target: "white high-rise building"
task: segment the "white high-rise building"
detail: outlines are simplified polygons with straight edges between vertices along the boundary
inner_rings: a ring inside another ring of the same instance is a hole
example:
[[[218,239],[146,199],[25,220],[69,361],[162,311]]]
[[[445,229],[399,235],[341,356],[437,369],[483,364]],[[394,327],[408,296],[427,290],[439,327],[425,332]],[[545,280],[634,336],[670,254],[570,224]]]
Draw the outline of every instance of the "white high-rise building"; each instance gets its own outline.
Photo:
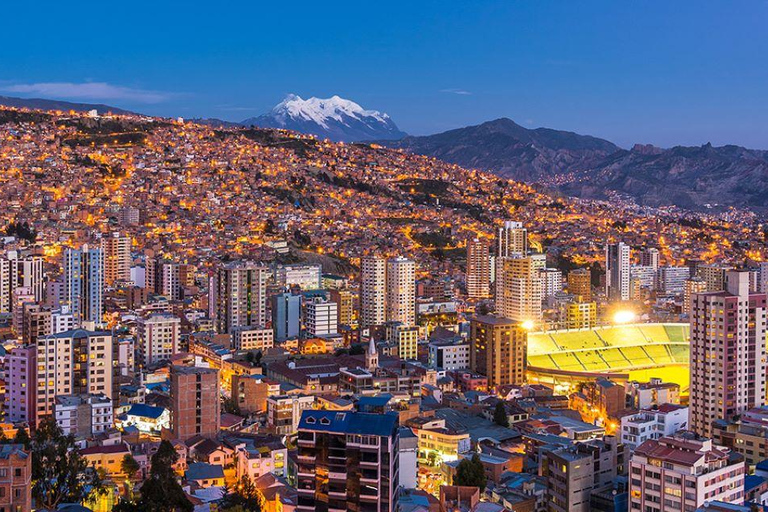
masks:
[[[0,312],[10,312],[13,308],[13,293],[18,288],[25,288],[33,295],[34,301],[39,303],[43,301],[45,292],[44,271],[44,261],[41,255],[27,252],[9,251],[6,258],[0,258]]]
[[[766,395],[766,294],[750,293],[748,271],[726,271],[726,290],[692,294],[691,301],[690,336],[691,363],[690,404],[691,429],[698,434],[707,437],[713,437],[712,422],[716,420],[732,421],[735,417],[750,409],[764,404]]]
[[[630,247],[622,242],[606,245],[606,294],[609,300],[616,301],[628,301],[630,298],[630,265],[631,251]]]
[[[361,317],[360,321],[361,327],[367,327],[381,325],[386,322],[386,259],[378,256],[367,256],[362,258],[361,265]]]
[[[337,303],[326,300],[320,297],[316,297],[304,302],[304,323],[307,335],[313,337],[337,334],[338,318],[338,307]]]
[[[406,326],[414,326],[416,322],[415,293],[415,261],[401,257],[387,260],[386,271],[386,322],[399,322]]]
[[[499,316],[521,322],[540,322],[542,315],[542,279],[540,273],[545,267],[547,261],[544,254],[532,254],[526,257],[502,257],[497,260],[496,299],[496,311]]]
[[[137,337],[140,362],[146,366],[169,360],[178,350],[180,331],[180,318],[168,313],[155,313],[137,320]]]
[[[225,264],[218,271],[216,299],[218,304],[217,319],[217,330],[221,333],[230,333],[234,327],[255,326],[266,326],[266,285],[268,273],[268,269],[254,262],[239,261]]]
[[[104,277],[104,262],[101,248],[90,247],[86,243],[79,249],[66,248],[63,255],[64,283],[64,294],[62,305],[67,305],[78,323],[91,322],[98,325],[102,324]]]
[[[558,293],[563,291],[563,279],[562,272],[556,268],[544,268],[540,270],[542,286],[542,301],[546,301],[546,299]]]
[[[286,265],[277,267],[274,274],[276,283],[282,287],[298,286],[303,290],[315,290],[321,288],[321,279],[322,271],[320,265]]]
[[[484,239],[474,238],[467,241],[467,260],[466,283],[467,296],[472,299],[486,298],[490,297],[491,265],[488,242]]]

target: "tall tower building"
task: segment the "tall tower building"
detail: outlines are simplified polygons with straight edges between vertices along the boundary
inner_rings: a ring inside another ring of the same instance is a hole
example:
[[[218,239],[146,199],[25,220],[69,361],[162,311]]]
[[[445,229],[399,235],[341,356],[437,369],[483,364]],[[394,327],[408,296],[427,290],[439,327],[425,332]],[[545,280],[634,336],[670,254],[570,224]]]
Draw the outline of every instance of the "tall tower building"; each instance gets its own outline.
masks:
[[[113,286],[117,282],[123,282],[130,281],[131,277],[131,238],[127,236],[122,236],[116,232],[101,238],[101,247],[104,257],[104,281],[106,286]]]
[[[8,354],[5,361],[7,386],[6,397],[6,408],[7,420],[13,423],[25,422],[31,425],[36,423],[37,401],[37,386],[36,369],[37,347],[32,345],[14,347]]]
[[[606,294],[609,300],[614,301],[626,301],[630,300],[630,262],[631,252],[630,247],[622,242],[615,244],[608,244],[606,247]]]
[[[712,422],[716,420],[730,421],[747,410],[764,404],[766,395],[766,295],[749,292],[749,276],[747,271],[726,271],[726,290],[692,294],[691,303],[690,336],[691,357],[690,422],[693,431],[704,437],[713,437]]]
[[[266,283],[268,275],[268,269],[254,262],[238,261],[225,264],[219,269],[217,283],[217,292],[216,296],[218,301],[217,326],[218,333],[230,333],[232,328],[247,326],[264,326],[266,322]]]
[[[113,399],[113,338],[111,332],[91,331],[77,329],[43,337],[37,340],[37,401],[36,418],[38,422],[44,417],[53,413],[56,395],[103,394]]]
[[[217,369],[180,366],[172,366],[170,375],[171,387],[171,428],[175,439],[186,440],[196,435],[207,437],[215,437],[220,431],[220,421],[219,373]]]
[[[653,267],[654,271],[658,271],[659,267],[660,255],[659,250],[655,248],[645,248],[641,251],[640,258],[640,265],[642,266]]]
[[[505,318],[489,316],[479,316],[470,320],[470,367],[472,371],[485,375],[488,379],[488,384],[490,388],[508,384],[519,385],[525,383],[526,373],[527,331],[521,327],[519,322]]]
[[[90,247],[85,243],[81,249],[66,248],[63,255],[64,283],[64,298],[61,304],[69,307],[77,322],[92,322],[96,324],[102,324],[103,304],[104,270],[103,252],[100,248]]]
[[[9,251],[6,258],[0,258],[0,312],[11,312],[13,308],[13,293],[18,288],[26,288],[33,296],[35,302],[42,302],[45,294],[44,269],[44,261],[42,255],[23,250],[21,254],[17,251]]]
[[[272,326],[274,330],[274,340],[281,342],[291,338],[296,338],[300,335],[302,300],[302,296],[289,293],[283,293],[271,296]]]
[[[591,270],[587,268],[580,268],[569,272],[567,278],[567,283],[568,293],[573,295],[580,296],[583,302],[592,302]]]
[[[692,307],[691,303],[693,295],[707,292],[706,283],[703,279],[697,277],[693,277],[684,281],[683,290],[683,303],[682,310],[685,315],[690,315]]]
[[[485,239],[475,238],[467,241],[467,261],[466,282],[467,296],[472,299],[490,298],[490,285],[491,275],[489,245]]]
[[[510,257],[514,255],[526,256],[528,249],[528,241],[527,230],[521,222],[509,221],[505,221],[503,226],[499,228],[497,232],[496,253],[496,257]]]
[[[415,313],[415,261],[404,258],[399,257],[387,260],[386,271],[386,322],[399,322],[407,326],[412,326],[416,324]]]
[[[526,257],[503,257],[498,259],[496,282],[496,311],[499,316],[521,322],[527,321],[540,322],[542,314],[542,283],[540,271],[545,268],[546,260],[544,254],[533,254]]]
[[[147,317],[139,318],[137,322],[137,341],[140,361],[145,366],[151,365],[161,361],[168,361],[178,350],[181,319],[169,313],[154,313]]]
[[[378,256],[367,256],[362,258],[361,265],[361,316],[360,321],[361,327],[370,327],[384,324],[386,320],[386,260]]]
[[[297,512],[326,511],[361,511],[394,512],[398,510],[399,464],[399,421],[396,413],[378,414],[344,411],[303,410],[298,427]]]
[[[707,291],[713,292],[725,290],[726,284],[726,272],[733,268],[730,266],[719,264],[702,264],[697,267],[695,276],[702,278],[706,283]]]

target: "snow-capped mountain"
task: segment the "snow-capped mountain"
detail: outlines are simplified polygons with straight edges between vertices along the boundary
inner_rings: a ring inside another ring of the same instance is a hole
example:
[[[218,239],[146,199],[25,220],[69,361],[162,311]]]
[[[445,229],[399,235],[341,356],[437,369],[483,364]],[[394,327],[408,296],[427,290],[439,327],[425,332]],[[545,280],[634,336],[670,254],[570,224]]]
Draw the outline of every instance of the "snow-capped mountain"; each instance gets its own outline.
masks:
[[[403,138],[406,134],[400,130],[386,113],[364,109],[358,104],[335,95],[327,99],[312,97],[306,100],[296,95],[290,94],[267,114],[243,120],[241,124],[248,126],[253,125],[260,127],[288,129],[338,141],[351,142],[365,140],[395,140]]]

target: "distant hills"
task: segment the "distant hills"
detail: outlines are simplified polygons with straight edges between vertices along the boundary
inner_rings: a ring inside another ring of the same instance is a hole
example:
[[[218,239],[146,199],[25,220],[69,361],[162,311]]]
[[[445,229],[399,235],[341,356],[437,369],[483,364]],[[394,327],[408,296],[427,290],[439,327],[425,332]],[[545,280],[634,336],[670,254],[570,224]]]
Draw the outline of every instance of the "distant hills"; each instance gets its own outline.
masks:
[[[86,112],[94,109],[100,114],[111,112],[115,114],[135,114],[130,111],[102,104],[78,103],[56,100],[33,98],[23,98],[0,96],[0,105],[18,108],[25,108],[43,110],[50,110]]]
[[[260,116],[246,119],[239,124],[247,126],[255,126],[263,128],[281,128],[314,135],[336,141],[352,142],[367,140],[388,140],[399,139],[405,136],[386,113],[364,109],[355,102],[336,96],[326,99],[313,97],[305,100],[298,96],[291,94],[269,112]]]
[[[397,141],[379,141],[383,145],[433,157],[465,167],[489,170],[500,176],[532,183],[540,183],[569,195],[597,199],[606,199],[614,192],[630,196],[640,204],[652,206],[675,205],[686,209],[699,210],[719,206],[737,206],[768,212],[768,152],[735,146],[713,147],[710,143],[700,147],[676,147],[665,149],[639,144],[629,150],[622,149],[606,140],[574,133],[544,128],[526,129],[506,117],[474,126],[452,130],[434,135],[414,137],[410,136]]]

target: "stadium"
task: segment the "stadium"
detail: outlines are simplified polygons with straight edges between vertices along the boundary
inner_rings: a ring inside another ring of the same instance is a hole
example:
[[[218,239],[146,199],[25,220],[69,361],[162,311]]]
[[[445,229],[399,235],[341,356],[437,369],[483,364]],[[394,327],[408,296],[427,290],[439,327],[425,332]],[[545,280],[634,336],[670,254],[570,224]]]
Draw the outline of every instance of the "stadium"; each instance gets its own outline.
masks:
[[[658,323],[608,326],[590,329],[537,332],[530,333],[528,337],[528,354],[527,358],[529,381],[554,386],[562,391],[577,383],[601,377],[607,377],[620,382],[631,380],[644,381],[657,377],[666,382],[673,382],[680,385],[682,394],[687,394],[689,385],[689,324]]]

